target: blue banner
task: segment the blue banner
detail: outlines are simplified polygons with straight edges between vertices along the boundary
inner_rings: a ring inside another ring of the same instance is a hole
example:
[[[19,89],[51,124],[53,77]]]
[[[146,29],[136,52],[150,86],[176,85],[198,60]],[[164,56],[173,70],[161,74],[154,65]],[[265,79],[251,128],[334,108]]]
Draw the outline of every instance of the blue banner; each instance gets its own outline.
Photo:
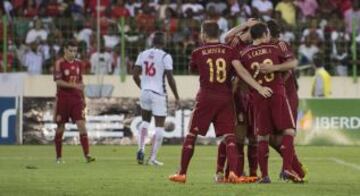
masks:
[[[16,98],[14,97],[0,97],[0,126],[1,130],[0,135],[0,144],[15,144],[16,142]]]

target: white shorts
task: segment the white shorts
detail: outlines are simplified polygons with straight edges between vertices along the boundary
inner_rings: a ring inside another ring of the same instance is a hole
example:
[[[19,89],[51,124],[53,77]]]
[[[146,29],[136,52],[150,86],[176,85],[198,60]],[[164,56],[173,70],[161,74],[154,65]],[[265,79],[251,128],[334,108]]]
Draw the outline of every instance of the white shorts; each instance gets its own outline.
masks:
[[[167,116],[167,99],[166,95],[161,95],[149,90],[143,90],[142,92],[141,90],[140,101],[140,105],[143,110],[153,111],[152,112],[152,114],[155,116]]]

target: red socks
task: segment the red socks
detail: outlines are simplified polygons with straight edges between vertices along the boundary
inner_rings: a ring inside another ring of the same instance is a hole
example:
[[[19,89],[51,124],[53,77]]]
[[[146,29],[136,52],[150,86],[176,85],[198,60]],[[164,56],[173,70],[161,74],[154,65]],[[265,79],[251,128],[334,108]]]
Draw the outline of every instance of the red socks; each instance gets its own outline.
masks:
[[[228,135],[225,137],[226,149],[227,161],[229,165],[229,169],[230,173],[231,171],[236,172],[237,170],[237,153],[238,155],[236,144],[236,139],[234,135]]]
[[[292,162],[292,169],[298,174],[300,178],[304,178],[305,174],[303,169],[302,166],[301,162],[299,161],[296,155],[297,154],[294,154],[294,158]]]
[[[62,156],[62,142],[63,132],[56,132],[54,140],[56,153],[56,158],[61,158]]]
[[[218,173],[220,172],[224,172],[224,168],[226,159],[226,144],[224,142],[220,142],[219,147],[218,145],[217,164],[217,168],[216,172]]]
[[[258,149],[257,144],[249,144],[247,149],[247,153],[249,168],[249,176],[257,176],[258,160],[257,151]]]
[[[268,176],[268,166],[269,148],[269,142],[267,141],[259,141],[258,144],[258,159],[261,172],[263,178]]]
[[[282,144],[280,148],[283,159],[283,166],[284,170],[292,171],[292,164],[294,157],[295,152],[294,150],[294,146],[293,141],[294,143],[294,137],[290,135],[284,135],[282,140]]]
[[[80,143],[81,143],[84,155],[86,158],[89,154],[89,144],[88,137],[87,133],[82,133],[84,134],[80,134]]]
[[[190,161],[193,155],[195,146],[196,136],[191,135],[187,135],[183,144],[182,152],[181,157],[181,168],[179,174],[182,175],[186,174],[188,167]]]

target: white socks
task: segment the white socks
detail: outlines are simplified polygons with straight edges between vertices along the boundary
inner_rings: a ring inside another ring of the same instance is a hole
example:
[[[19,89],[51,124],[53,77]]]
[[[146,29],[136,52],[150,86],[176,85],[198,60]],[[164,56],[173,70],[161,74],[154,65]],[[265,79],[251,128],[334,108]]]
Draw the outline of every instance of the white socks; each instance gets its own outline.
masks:
[[[162,144],[163,139],[163,135],[164,129],[163,127],[156,127],[155,129],[155,133],[152,140],[152,148],[151,155],[150,159],[151,161],[156,160],[158,151]]]
[[[138,132],[139,132],[138,137],[138,150],[142,150],[144,153],[145,149],[145,141],[148,134],[148,128],[150,124],[148,122],[144,121],[143,120],[141,124],[140,124]]]

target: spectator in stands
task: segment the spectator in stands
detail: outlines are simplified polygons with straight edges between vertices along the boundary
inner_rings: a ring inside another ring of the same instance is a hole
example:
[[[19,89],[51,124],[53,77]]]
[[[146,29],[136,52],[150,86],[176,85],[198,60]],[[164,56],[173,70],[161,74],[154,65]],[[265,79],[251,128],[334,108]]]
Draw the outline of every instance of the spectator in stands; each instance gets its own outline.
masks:
[[[82,1],[69,0],[68,3],[67,7],[64,12],[64,16],[72,16],[72,17],[74,21],[79,21],[80,24],[85,20],[84,15],[84,2]]]
[[[280,32],[280,37],[279,39],[289,43],[293,43],[295,40],[294,28],[288,25],[284,24],[283,27],[283,29],[281,33]]]
[[[126,8],[127,8],[129,12],[131,17],[135,17],[137,14],[137,12],[136,12],[141,6],[141,4],[136,2],[136,0],[128,0],[126,4]]]
[[[198,38],[200,31],[200,23],[199,21],[194,19],[192,9],[188,9],[187,11],[186,9],[185,19],[184,17],[181,21],[180,27],[181,31],[178,35],[183,39],[179,39],[179,41],[183,41],[181,40],[184,39],[191,42],[194,42],[194,40],[198,40]]]
[[[251,8],[248,4],[246,4],[245,0],[233,0],[233,3],[231,4],[230,11],[230,15],[236,19],[236,24],[242,24],[246,22],[251,16],[252,13]]]
[[[171,3],[171,1],[169,0],[160,0],[159,3],[158,16],[160,20],[162,20],[167,19],[167,15],[168,9],[173,9],[171,10],[175,12],[176,8],[177,7],[175,3]]]
[[[38,18],[34,21],[34,25],[35,27],[31,29],[30,30],[27,34],[26,37],[26,44],[29,44],[38,41],[46,41],[47,39],[48,33],[43,27],[43,26],[42,22],[40,18]]]
[[[273,3],[271,1],[267,0],[253,0],[251,5],[252,5],[253,8],[256,15],[263,18],[266,21],[270,20],[272,15],[273,9]]]
[[[335,71],[336,75],[341,76],[347,76],[348,74],[348,68],[350,64],[349,59],[350,61],[349,56],[348,47],[346,43],[344,42],[338,42],[336,45],[334,42],[333,47],[333,49],[331,57],[335,62]]]
[[[60,16],[65,9],[65,5],[60,4],[57,0],[49,0],[49,2],[47,2],[46,7],[46,16],[52,17],[56,17]]]
[[[29,19],[25,18],[23,14],[24,14],[24,11],[20,9],[17,9],[15,10],[16,16],[13,20],[13,27],[15,39],[21,38],[22,37],[26,37],[26,35],[29,29]]]
[[[5,0],[1,3],[3,3],[3,7],[4,11],[6,14],[10,19],[11,21],[13,14],[14,16],[14,10],[13,6],[10,1],[11,0]]]
[[[111,24],[109,28],[108,34],[104,35],[103,37],[106,49],[108,49],[112,50],[116,44],[117,45],[120,41],[120,38],[116,22],[115,24]]]
[[[277,4],[275,8],[275,12],[276,11],[280,12],[282,17],[287,24],[292,26],[295,25],[296,21],[296,10],[294,5],[292,1],[293,0],[283,0]]]
[[[39,9],[40,5],[34,0],[28,0],[22,5],[24,6],[23,10],[24,14],[25,17],[32,18],[39,15]]]
[[[152,13],[152,9],[148,4],[144,4],[142,7],[142,12],[137,14],[136,18],[136,22],[137,26],[139,32],[144,32],[149,34],[155,30],[156,19],[153,12]]]
[[[324,40],[324,34],[323,29],[319,28],[318,27],[318,21],[316,19],[312,19],[308,28],[307,28],[303,31],[302,40],[300,41],[304,41],[306,36],[307,38],[310,35],[311,38],[315,39],[314,42],[316,42],[317,45],[319,42]]]
[[[197,0],[185,0],[181,7],[182,13],[185,17],[189,17],[187,16],[189,8],[192,12],[192,17],[196,20],[201,21],[203,19],[204,9],[203,5],[202,5],[195,1]]]
[[[91,24],[89,22],[85,22],[84,26],[81,22],[79,25],[77,28],[78,28],[78,32],[74,34],[75,37],[78,42],[83,41],[86,43],[88,49],[90,46],[90,42],[93,34],[93,30],[91,28]]]
[[[111,0],[101,0],[99,8],[97,8],[97,0],[88,0],[88,7],[87,12],[90,12],[94,18],[95,17],[97,16],[97,9],[99,10],[100,14],[101,17],[106,16],[109,12],[110,10]]]
[[[90,59],[91,67],[91,73],[94,74],[99,74],[103,75],[104,74],[106,75],[111,73],[112,69],[112,61],[110,53],[105,50],[105,47],[103,39],[100,44],[100,49],[99,53],[97,52],[96,52],[92,54]]]
[[[312,91],[311,93],[313,97],[323,97],[325,98],[330,97],[331,93],[331,78],[330,74],[326,71],[322,62],[322,59],[320,55],[317,55],[314,59],[315,74],[312,87]]]
[[[301,44],[298,50],[299,56],[299,65],[308,65],[312,63],[313,62],[313,58],[318,52],[319,54],[319,49],[316,45],[312,43],[309,37],[306,37],[305,40],[304,44]]]
[[[118,75],[122,74],[122,71],[126,73],[124,74],[129,74],[129,70],[131,70],[131,63],[128,57],[125,57],[125,65],[122,65],[121,52],[121,44],[119,44],[115,46],[112,54],[112,74],[114,75]]]
[[[25,44],[24,39],[25,38],[19,37],[19,38],[14,40],[15,45],[14,43],[15,56],[17,63],[18,61],[21,66],[19,67],[24,67],[25,61],[24,63],[25,58],[25,54],[29,49],[29,47]]]
[[[28,70],[26,71],[30,74],[38,75],[36,74],[42,74],[42,68],[44,60],[43,56],[38,50],[38,43],[35,41],[34,41],[30,43],[30,50],[29,50],[25,53],[24,60],[24,67]]]
[[[353,3],[352,8],[345,12],[344,16],[346,27],[347,32],[350,33],[352,32],[352,28],[353,22],[355,23],[356,27],[355,32],[356,30],[357,34],[360,34],[360,2],[358,1],[353,1]]]
[[[319,6],[317,2],[317,0],[296,0],[294,3],[294,4],[299,10],[300,19],[305,20],[309,18],[310,17],[314,17]]]
[[[173,34],[175,34],[179,29],[178,30],[179,19],[177,17],[176,13],[171,7],[167,7],[166,12],[166,16],[163,22],[163,28],[162,28],[164,32],[166,32],[168,37],[172,38]]]
[[[111,15],[113,19],[117,20],[122,17],[129,17],[130,15],[130,13],[128,9],[126,8],[124,0],[117,0],[115,5],[113,6],[112,7]]]
[[[224,13],[224,12],[228,7],[228,6],[224,1],[218,0],[209,0],[206,5],[206,9],[208,12],[210,8],[213,7],[215,8],[215,12],[219,15],[225,14]]]

